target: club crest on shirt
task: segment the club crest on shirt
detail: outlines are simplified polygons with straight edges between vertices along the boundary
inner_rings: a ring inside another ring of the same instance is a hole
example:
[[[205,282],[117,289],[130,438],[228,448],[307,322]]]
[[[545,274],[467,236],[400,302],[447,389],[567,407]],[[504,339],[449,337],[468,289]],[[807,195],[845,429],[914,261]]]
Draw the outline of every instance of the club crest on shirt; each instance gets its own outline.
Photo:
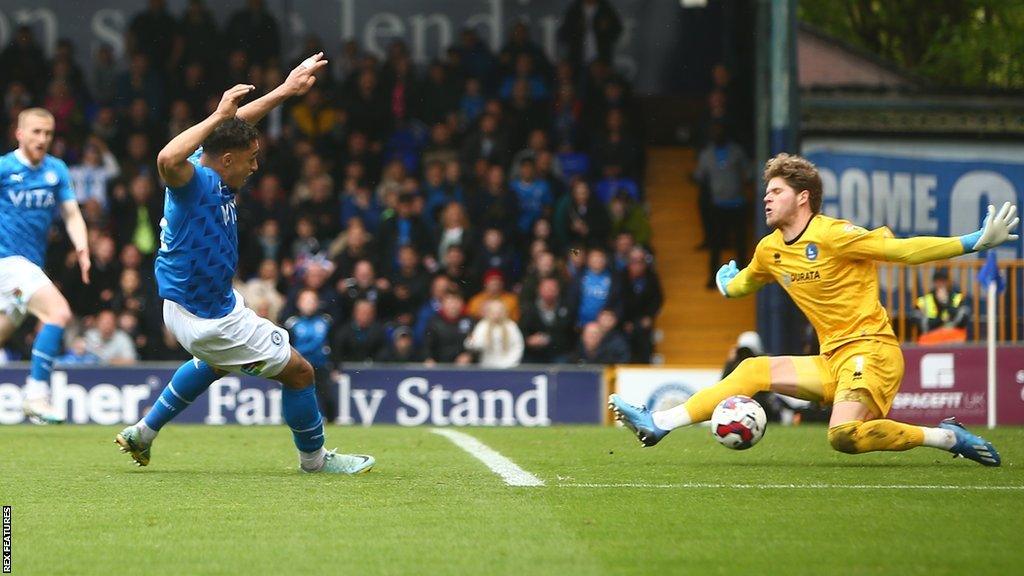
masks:
[[[57,175],[54,171],[50,170],[44,174],[44,181],[49,185],[55,185],[58,183],[59,179]]]
[[[809,242],[806,247],[805,254],[808,260],[813,261],[817,259],[819,252],[819,250],[816,244],[812,242]]]

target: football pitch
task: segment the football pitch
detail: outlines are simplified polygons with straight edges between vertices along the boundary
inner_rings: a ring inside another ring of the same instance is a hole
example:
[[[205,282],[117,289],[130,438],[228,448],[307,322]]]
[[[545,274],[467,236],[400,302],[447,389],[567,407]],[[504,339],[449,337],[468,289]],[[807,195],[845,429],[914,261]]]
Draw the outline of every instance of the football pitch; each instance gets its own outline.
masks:
[[[353,478],[300,474],[286,427],[169,426],[155,443],[151,466],[137,469],[111,442],[119,428],[93,426],[39,427],[0,427],[0,503],[12,506],[13,574],[782,574],[1016,574],[1024,561],[1024,428],[1003,428],[985,433],[1003,453],[1003,467],[991,470],[932,449],[851,456],[830,451],[823,426],[770,427],[763,441],[751,450],[734,453],[714,443],[706,428],[679,430],[655,448],[642,449],[626,431],[610,427],[466,428],[449,437],[430,428],[328,428],[328,448],[373,453],[379,462],[373,472]]]

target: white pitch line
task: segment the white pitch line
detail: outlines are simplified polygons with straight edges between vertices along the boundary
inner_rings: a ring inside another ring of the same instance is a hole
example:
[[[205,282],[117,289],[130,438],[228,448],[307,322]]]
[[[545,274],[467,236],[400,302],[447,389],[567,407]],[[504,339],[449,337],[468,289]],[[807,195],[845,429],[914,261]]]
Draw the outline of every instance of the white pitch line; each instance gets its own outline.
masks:
[[[512,461],[470,435],[451,429],[438,428],[431,431],[437,434],[446,437],[457,446],[485,464],[489,469],[501,477],[509,486],[543,486],[544,482],[536,476],[521,468]]]
[[[1013,491],[1024,490],[1024,486],[993,485],[989,486],[981,485],[968,486],[950,485],[881,485],[845,484],[745,484],[699,483],[652,484],[639,483],[559,483],[556,487],[573,488],[641,488],[664,489],[748,489],[781,490],[816,489],[829,490],[932,490],[999,491]]]

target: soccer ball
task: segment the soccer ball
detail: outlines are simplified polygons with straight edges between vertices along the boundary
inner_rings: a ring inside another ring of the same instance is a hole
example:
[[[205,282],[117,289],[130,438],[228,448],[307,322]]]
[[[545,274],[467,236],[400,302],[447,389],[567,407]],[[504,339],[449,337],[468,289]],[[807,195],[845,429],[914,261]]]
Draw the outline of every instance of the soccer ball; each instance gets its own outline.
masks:
[[[764,410],[759,403],[748,397],[740,395],[736,395],[723,400],[714,410],[711,419],[711,428],[712,434],[717,441],[727,448],[738,450],[745,450],[756,444],[763,436],[766,430],[767,420]]]

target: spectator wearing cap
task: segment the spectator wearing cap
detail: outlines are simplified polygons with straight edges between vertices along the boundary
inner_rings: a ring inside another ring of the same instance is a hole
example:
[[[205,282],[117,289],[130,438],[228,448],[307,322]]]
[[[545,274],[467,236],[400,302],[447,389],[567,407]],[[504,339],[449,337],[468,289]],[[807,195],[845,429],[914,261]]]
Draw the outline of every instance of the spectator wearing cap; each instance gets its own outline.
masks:
[[[378,361],[384,363],[418,363],[423,362],[425,358],[421,350],[416,346],[412,330],[407,326],[399,326],[393,331],[389,344],[379,356]]]
[[[483,277],[483,290],[471,299],[467,308],[467,312],[473,319],[479,319],[483,317],[485,304],[492,301],[500,301],[505,305],[508,317],[517,322],[520,316],[518,300],[515,294],[506,290],[505,277],[501,270],[491,269],[486,272]]]

